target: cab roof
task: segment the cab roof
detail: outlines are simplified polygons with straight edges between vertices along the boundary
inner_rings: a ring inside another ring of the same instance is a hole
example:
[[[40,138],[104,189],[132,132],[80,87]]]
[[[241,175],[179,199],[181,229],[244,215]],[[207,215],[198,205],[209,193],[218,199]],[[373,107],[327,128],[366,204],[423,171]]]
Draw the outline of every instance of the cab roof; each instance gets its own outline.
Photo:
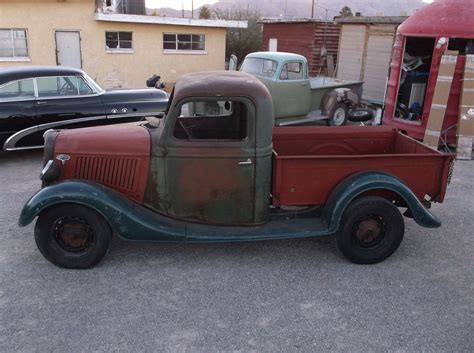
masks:
[[[18,66],[12,67],[0,68],[0,85],[11,81],[34,77],[45,76],[67,76],[83,75],[84,73],[82,70],[74,68],[61,66]]]
[[[308,60],[303,56],[298,54],[285,52],[276,52],[264,51],[262,52],[257,52],[251,53],[246,56],[246,58],[260,58],[272,60],[279,62],[286,61],[295,61],[297,60],[305,62]]]
[[[254,98],[255,101],[259,101],[259,97],[271,101],[271,97],[267,88],[256,78],[246,73],[235,71],[210,71],[206,72],[201,72],[184,75],[176,82],[173,100],[177,102],[182,99],[188,97],[235,97],[244,96]]]

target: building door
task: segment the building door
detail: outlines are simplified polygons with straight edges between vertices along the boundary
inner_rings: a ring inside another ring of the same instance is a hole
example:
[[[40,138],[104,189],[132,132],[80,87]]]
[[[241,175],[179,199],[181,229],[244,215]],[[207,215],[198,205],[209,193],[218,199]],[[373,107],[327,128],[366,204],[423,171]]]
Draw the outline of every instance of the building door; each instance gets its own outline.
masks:
[[[73,67],[78,68],[82,68],[81,48],[80,39],[80,31],[55,31],[56,47],[56,57],[57,65]]]
[[[278,43],[278,39],[276,38],[270,38],[269,41],[269,51],[272,52],[276,52],[277,50]]]

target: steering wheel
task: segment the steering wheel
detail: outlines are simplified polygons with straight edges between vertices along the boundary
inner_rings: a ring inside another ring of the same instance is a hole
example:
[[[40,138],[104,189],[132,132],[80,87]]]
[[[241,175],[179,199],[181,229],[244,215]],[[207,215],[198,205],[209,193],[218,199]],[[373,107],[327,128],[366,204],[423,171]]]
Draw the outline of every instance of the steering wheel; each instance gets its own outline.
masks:
[[[191,133],[189,129],[183,124],[182,119],[178,119],[178,121],[181,127],[182,127],[189,139],[194,139],[194,138]]]
[[[67,82],[66,82],[60,87],[59,91],[59,95],[64,95],[62,94],[67,95],[71,90],[71,92],[74,90],[72,90]]]

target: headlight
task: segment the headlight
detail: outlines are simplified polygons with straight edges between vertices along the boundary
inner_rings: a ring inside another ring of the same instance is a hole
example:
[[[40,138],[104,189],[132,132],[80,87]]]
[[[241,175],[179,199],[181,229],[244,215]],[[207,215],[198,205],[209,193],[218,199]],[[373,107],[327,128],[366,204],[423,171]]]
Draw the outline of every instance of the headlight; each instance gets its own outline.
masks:
[[[54,161],[54,160],[50,159],[45,165],[41,173],[40,178],[42,181],[44,186],[49,184],[58,178],[60,174],[60,169],[58,166]]]

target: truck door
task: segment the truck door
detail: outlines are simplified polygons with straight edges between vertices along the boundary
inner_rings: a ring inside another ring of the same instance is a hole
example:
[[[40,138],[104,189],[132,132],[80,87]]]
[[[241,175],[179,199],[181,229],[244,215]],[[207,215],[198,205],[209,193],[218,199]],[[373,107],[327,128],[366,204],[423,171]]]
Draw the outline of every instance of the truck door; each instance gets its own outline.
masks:
[[[305,72],[305,67],[301,61],[289,61],[283,65],[278,78],[277,91],[277,97],[272,97],[277,100],[276,102],[277,108],[275,114],[277,118],[290,117],[294,117],[305,116],[309,112],[311,92],[310,83]]]
[[[174,131],[167,131],[166,148],[166,174],[168,213],[173,216],[190,221],[204,222],[213,224],[232,225],[252,224],[254,220],[255,194],[255,131],[254,126],[255,108],[251,101],[243,98],[226,99],[220,98],[188,99],[177,105],[174,112],[170,112],[169,118],[176,120],[166,125]]]

